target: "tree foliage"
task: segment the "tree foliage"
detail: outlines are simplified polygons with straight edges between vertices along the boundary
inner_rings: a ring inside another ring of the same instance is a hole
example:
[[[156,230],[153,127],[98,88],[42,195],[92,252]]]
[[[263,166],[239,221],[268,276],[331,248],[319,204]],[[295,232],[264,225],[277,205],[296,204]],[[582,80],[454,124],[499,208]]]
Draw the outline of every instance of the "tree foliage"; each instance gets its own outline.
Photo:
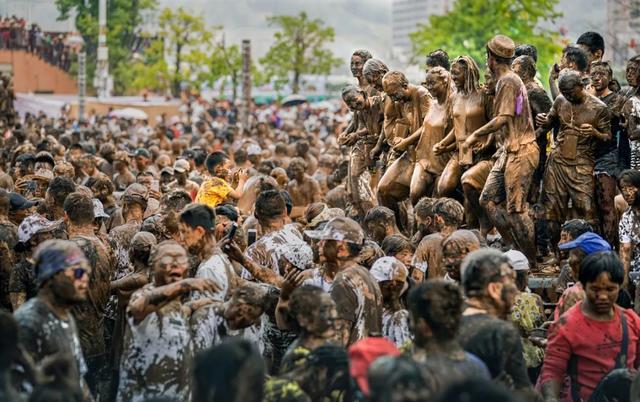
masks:
[[[260,62],[264,69],[266,75],[269,79],[284,80],[288,81],[289,72],[293,75],[292,86],[294,94],[299,91],[301,74],[329,74],[332,68],[340,66],[342,61],[334,57],[331,50],[324,48],[325,44],[333,41],[335,36],[333,28],[324,26],[324,22],[319,19],[310,20],[304,11],[296,16],[279,16],[269,17],[268,21],[271,26],[276,26],[280,29],[274,34],[274,43]]]
[[[541,72],[547,73],[560,49],[558,33],[540,27],[541,22],[552,22],[562,15],[554,10],[559,0],[456,0],[450,12],[444,15],[431,15],[427,24],[421,24],[416,32],[410,34],[415,58],[421,58],[433,50],[440,48],[446,50],[452,58],[466,54],[472,56],[482,67],[485,63],[486,57],[485,45],[494,35],[501,34],[509,36],[518,44],[531,44],[538,48],[538,67]]]
[[[117,93],[123,92],[128,86],[125,72],[119,66],[128,64],[138,37],[136,33],[143,20],[143,13],[156,8],[156,0],[109,0],[107,4],[107,42],[109,49],[109,62],[110,70],[114,76],[114,88]],[[59,12],[59,19],[64,20],[70,17],[72,10],[76,13],[75,25],[85,42],[85,49],[87,53],[87,65],[88,81],[92,82],[95,72],[99,31],[98,14],[99,1],[71,0],[56,0],[56,5]]]

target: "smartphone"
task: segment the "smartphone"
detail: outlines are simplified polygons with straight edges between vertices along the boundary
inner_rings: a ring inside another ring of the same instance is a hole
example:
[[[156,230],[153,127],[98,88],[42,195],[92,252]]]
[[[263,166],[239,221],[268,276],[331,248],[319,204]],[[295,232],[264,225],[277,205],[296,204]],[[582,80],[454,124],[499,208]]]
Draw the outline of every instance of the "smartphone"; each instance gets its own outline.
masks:
[[[257,230],[255,229],[249,229],[247,232],[247,245],[249,246],[256,242],[257,238]]]
[[[238,227],[237,223],[232,223],[230,227],[225,235],[224,239],[234,240],[233,239],[234,237]]]

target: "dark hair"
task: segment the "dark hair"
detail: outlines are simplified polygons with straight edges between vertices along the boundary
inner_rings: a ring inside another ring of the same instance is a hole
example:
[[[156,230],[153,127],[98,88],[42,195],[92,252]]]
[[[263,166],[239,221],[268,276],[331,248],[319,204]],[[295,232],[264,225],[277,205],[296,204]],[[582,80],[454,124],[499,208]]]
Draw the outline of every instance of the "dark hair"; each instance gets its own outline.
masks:
[[[434,213],[434,207],[437,200],[434,198],[422,197],[414,207],[414,212],[416,216],[422,219],[425,219],[429,217],[433,217]]]
[[[366,62],[367,60],[372,58],[372,56],[370,52],[368,50],[364,49],[356,49],[352,54],[352,56],[357,56],[361,58]]]
[[[59,176],[52,179],[49,184],[48,191],[54,201],[56,207],[63,207],[64,202],[67,196],[72,193],[76,190],[76,186],[73,181],[63,176]]]
[[[286,202],[281,192],[274,190],[268,190],[259,193],[256,199],[254,215],[260,222],[264,223],[276,218],[282,217],[286,208]]]
[[[434,337],[439,341],[443,341],[450,338],[455,335],[458,329],[463,309],[463,298],[459,286],[455,283],[437,279],[427,281],[410,291],[408,298],[408,308],[415,322],[420,318],[424,319],[433,333]]]
[[[237,223],[239,215],[237,210],[234,206],[227,204],[223,204],[218,206],[215,209],[215,214],[218,216],[226,216],[230,220]]]
[[[588,57],[586,52],[582,48],[575,46],[569,45],[563,49],[563,53],[566,60],[574,63],[578,72],[585,72],[588,67]]]
[[[242,400],[248,402],[262,402],[265,371],[264,362],[257,348],[249,341],[238,338],[227,338],[219,345],[205,351],[195,358],[193,373],[195,386],[193,402],[234,402]]]
[[[413,402],[430,401],[435,391],[431,378],[425,375],[423,366],[416,361],[411,356],[401,355],[396,357],[388,356],[382,356],[375,360],[370,366],[367,375],[367,379],[370,389],[370,402],[385,402],[392,401]]]
[[[464,220],[464,207],[457,201],[453,199],[444,197],[436,200],[433,206],[433,214],[442,217],[446,225],[451,226],[460,226]]]
[[[605,51],[605,42],[603,37],[598,32],[589,31],[580,35],[576,42],[578,45],[582,45],[587,47],[591,53],[595,53],[597,50],[601,50],[603,55]]]
[[[73,192],[66,197],[63,206],[65,212],[73,224],[80,225],[85,225],[92,224],[95,218],[93,208],[93,203],[91,197],[79,192]]]
[[[234,161],[236,164],[240,164],[245,163],[248,159],[248,155],[247,151],[241,148],[237,150],[236,150],[233,155],[234,157]]]
[[[403,235],[399,234],[393,234],[393,235],[386,236],[380,245],[386,256],[394,256],[399,253],[405,250],[415,251],[415,247],[413,245],[410,240]]]
[[[36,163],[36,159],[34,155],[30,153],[25,153],[27,154],[22,154],[16,157],[15,160],[16,163],[24,163],[28,165],[32,165]]]
[[[533,58],[527,55],[517,57],[514,61],[518,60],[521,64],[522,74],[526,77],[532,79],[536,76],[536,64]]]
[[[392,210],[386,207],[382,206],[376,206],[368,211],[363,221],[364,226],[374,222],[382,222],[385,224],[390,224],[395,223],[395,216]]]
[[[535,65],[535,62],[536,64],[538,59],[538,55],[537,48],[533,45],[527,44],[524,44],[517,46],[515,50],[515,57],[519,57],[524,55],[529,56],[533,59]]]
[[[186,191],[180,190],[176,190],[164,194],[161,199],[161,204],[164,208],[164,212],[179,211],[183,209],[192,202],[190,195]]]
[[[207,155],[205,151],[201,149],[197,148],[193,150],[193,159],[196,166],[202,166],[205,162]]]
[[[215,226],[215,211],[210,207],[203,204],[192,204],[185,208],[180,214],[180,221],[194,229],[201,226],[207,232],[212,232]]]
[[[301,328],[295,317],[299,314],[308,315],[314,310],[319,307],[319,302],[320,296],[324,293],[324,290],[316,286],[310,285],[304,285],[297,288],[291,293],[289,307],[289,315],[294,326],[294,330],[300,331]]]
[[[227,154],[221,151],[217,151],[210,154],[206,157],[205,163],[207,171],[211,174],[214,175],[216,167],[223,164],[228,158]]]
[[[498,250],[490,248],[484,248],[472,252],[467,255],[463,261],[461,270],[462,276],[461,284],[463,285],[465,294],[468,297],[482,295],[489,284],[500,280],[502,276],[501,269],[503,264],[509,265],[509,260],[503,253]]]
[[[610,80],[613,78],[613,71],[609,62],[603,61],[593,61],[590,66],[592,72],[594,68],[603,68],[607,73]]]
[[[640,189],[640,171],[633,169],[628,169],[621,172],[618,177],[618,184],[620,187],[620,184],[623,180],[629,183],[633,186],[639,189]]]
[[[587,232],[592,232],[593,230],[592,226],[586,221],[581,219],[573,219],[566,222],[561,226],[561,230],[569,234],[572,238],[572,240]]]
[[[608,273],[612,281],[620,285],[623,283],[625,274],[623,265],[616,253],[612,251],[604,251],[590,254],[582,260],[579,275],[579,281],[586,290],[587,283],[595,281],[600,274],[604,272]]]
[[[293,201],[290,194],[287,190],[280,190],[281,194],[285,202],[285,204],[287,211],[287,215],[290,215],[292,211],[293,207]]]
[[[448,71],[450,70],[450,61],[449,56],[447,52],[441,49],[436,50],[431,52],[426,56],[426,66],[431,68],[438,66],[442,67]]]

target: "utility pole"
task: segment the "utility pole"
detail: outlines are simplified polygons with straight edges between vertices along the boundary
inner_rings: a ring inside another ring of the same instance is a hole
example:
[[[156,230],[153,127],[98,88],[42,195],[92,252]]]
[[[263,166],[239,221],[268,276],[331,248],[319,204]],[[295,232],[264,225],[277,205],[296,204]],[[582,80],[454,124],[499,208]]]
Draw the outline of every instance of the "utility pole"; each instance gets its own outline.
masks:
[[[94,82],[94,86],[97,90],[98,98],[102,99],[110,96],[111,89],[112,85],[109,73],[108,48],[107,45],[107,0],[99,0],[99,32],[97,56],[97,67]]]
[[[78,119],[79,121],[83,119],[85,115],[86,88],[86,53],[84,49],[81,49],[78,55]]]
[[[251,100],[251,74],[250,70],[251,60],[251,45],[250,40],[244,39],[246,40],[242,40],[242,92],[241,115],[241,122],[243,130],[249,130],[249,119]]]

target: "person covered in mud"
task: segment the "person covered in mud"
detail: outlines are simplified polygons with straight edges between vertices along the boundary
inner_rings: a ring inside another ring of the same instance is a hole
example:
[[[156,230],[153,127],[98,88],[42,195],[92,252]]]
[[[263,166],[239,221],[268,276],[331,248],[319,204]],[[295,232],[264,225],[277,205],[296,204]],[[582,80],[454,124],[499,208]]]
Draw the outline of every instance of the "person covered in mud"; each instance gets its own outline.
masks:
[[[502,129],[505,136],[501,154],[494,164],[485,184],[480,200],[491,222],[498,230],[504,239],[526,254],[533,266],[535,262],[536,252],[533,223],[529,215],[528,195],[533,173],[538,164],[539,154],[526,88],[521,79],[509,68],[515,53],[515,44],[511,38],[498,34],[487,43],[487,64],[497,82],[494,103],[494,117],[488,123],[474,131],[466,140],[464,146],[472,148],[490,134]]]
[[[383,85],[385,92],[388,97],[385,101],[384,114],[385,112],[384,129],[387,144],[392,147],[399,143],[406,138],[420,130],[433,100],[426,88],[410,84],[404,74],[398,71],[389,71],[383,78]],[[378,197],[380,204],[392,210],[398,219],[400,216],[400,208],[399,203],[408,198],[410,194],[410,187],[415,159],[413,147],[408,147],[406,151],[401,153],[392,150],[388,155],[387,168],[378,185]]]
[[[127,324],[121,361],[118,401],[131,401],[162,397],[184,402],[189,401],[191,396],[190,382],[190,369],[193,357],[189,318],[194,311],[213,301],[207,298],[189,302],[184,298],[191,292],[218,292],[219,288],[214,281],[204,278],[186,278],[188,267],[187,251],[175,241],[166,241],[158,244],[152,249],[150,260],[153,272],[153,281],[134,293],[131,297],[126,312]]]
[[[451,155],[448,151],[436,155],[433,151],[434,145],[442,140],[452,128],[451,108],[451,78],[449,72],[441,67],[433,67],[427,73],[425,85],[431,95],[432,100],[428,111],[425,115],[421,128],[395,144],[392,149],[398,153],[406,151],[410,145],[416,144],[415,151],[416,156],[410,184],[410,200],[415,205],[422,196],[432,196],[438,181]]]
[[[347,179],[348,187],[348,193],[353,210],[350,215],[357,220],[364,218],[366,212],[376,205],[376,199],[370,185],[371,177],[369,169],[371,165],[370,150],[378,140],[384,120],[382,100],[378,97],[368,97],[365,91],[358,87],[351,85],[342,89],[342,99],[354,113],[351,124],[338,136],[338,143],[349,147],[349,175]]]
[[[559,239],[560,225],[568,216],[568,203],[571,199],[573,211],[581,218],[592,222],[595,218],[595,205],[594,196],[595,192],[594,171],[598,142],[611,140],[610,115],[607,106],[594,96],[587,93],[579,73],[567,70],[560,78],[559,87],[562,95],[558,97],[548,115],[537,115],[541,125],[536,134],[541,135],[553,127],[558,127],[557,144],[552,150],[545,170],[544,185],[541,201],[544,208],[552,244],[556,244]]]
[[[80,248],[87,259],[90,267],[88,297],[85,301],[76,305],[72,308],[73,316],[77,319],[81,345],[88,368],[87,381],[94,395],[105,395],[107,391],[109,372],[107,365],[109,351],[105,339],[105,311],[110,295],[110,283],[115,265],[115,258],[110,248],[94,234],[93,224],[94,218],[92,198],[77,191],[68,195],[64,203],[65,219],[69,240],[73,242]]]
[[[454,232],[442,241],[442,260],[443,270],[445,271],[444,280],[452,282],[456,282],[460,283],[462,278],[462,265],[465,257],[470,253],[480,248],[480,242],[477,235],[472,231],[461,229]]]
[[[367,91],[371,90],[375,90],[375,87],[371,85],[366,79],[363,73],[363,68],[365,64],[368,60],[372,58],[371,53],[367,50],[363,49],[359,49],[354,51],[350,59],[350,70],[353,77],[357,79],[359,87]],[[371,95],[375,95],[375,93],[367,93]]]
[[[629,143],[629,153],[628,158],[621,157],[629,163],[627,168],[640,169],[640,94],[637,89],[640,87],[640,54],[631,58],[628,62],[626,68],[626,77],[630,87],[625,94],[626,101],[623,107],[623,114],[628,136],[627,140]]]
[[[382,335],[393,343],[399,348],[412,339],[409,330],[409,314],[401,299],[402,295],[408,290],[408,280],[409,272],[406,266],[401,261],[394,257],[387,256],[379,259],[374,263],[370,271],[371,274],[378,284],[382,295],[383,304],[382,321]]]
[[[322,200],[322,195],[319,183],[312,177],[306,173],[307,169],[307,162],[303,159],[299,157],[294,157],[290,162],[287,171],[290,180],[287,185],[286,189],[290,195],[293,202],[293,209],[290,214],[291,218],[297,218],[302,216],[308,205]]]
[[[328,293],[322,289],[311,285],[303,285],[290,292],[290,296],[286,295],[289,291],[283,286],[278,305],[278,318],[284,318],[283,323],[296,332],[298,336],[290,346],[283,358],[280,373],[286,373],[303,364],[311,351],[319,347],[336,343],[336,331],[334,323],[337,318],[336,304]],[[291,284],[296,285],[295,278],[292,278]]]
[[[71,310],[74,306],[87,300],[91,270],[89,263],[77,245],[67,240],[47,240],[34,251],[34,270],[38,286],[38,295],[24,303],[14,314],[19,330],[19,344],[31,357],[35,363],[40,363],[55,355],[72,356],[71,377],[80,384],[86,399],[90,398],[90,391],[83,377],[87,374],[87,366],[82,351],[77,324]]]
[[[443,256],[443,240],[457,230],[463,222],[464,218],[464,207],[457,201],[450,198],[440,198],[434,200],[431,210],[432,223],[430,226],[435,231],[422,238],[416,249],[415,256],[415,260],[416,266],[426,266],[426,277],[431,279],[445,277],[445,270]]]
[[[382,296],[378,285],[367,269],[355,263],[364,243],[364,234],[360,226],[354,220],[344,217],[337,217],[328,222],[322,230],[304,231],[309,238],[320,240],[318,245],[320,252],[328,262],[337,264],[338,271],[330,293],[338,308],[338,318],[336,322],[337,336],[340,344],[348,346],[365,337],[381,333],[382,315]]]
[[[218,301],[226,301],[230,294],[237,285],[238,279],[233,266],[226,255],[216,246],[215,229],[216,216],[214,210],[203,204],[191,204],[180,213],[180,230],[182,240],[189,253],[199,262],[193,276],[197,278],[207,278],[213,280],[219,288],[219,292],[212,294],[200,295]]]
[[[490,224],[486,213],[480,205],[479,198],[492,165],[491,158],[495,152],[495,133],[491,133],[481,142],[477,148],[469,148],[464,146],[464,142],[470,134],[490,120],[492,104],[485,92],[481,90],[479,82],[479,69],[475,61],[470,56],[460,56],[453,61],[451,69],[451,77],[456,87],[456,92],[451,102],[451,111],[453,122],[453,128],[444,139],[433,146],[434,155],[440,155],[449,151],[453,152],[437,184],[437,194],[441,196],[454,197],[457,189],[461,184],[468,210],[466,214],[468,226],[478,220],[481,233],[485,235],[490,228]]]

